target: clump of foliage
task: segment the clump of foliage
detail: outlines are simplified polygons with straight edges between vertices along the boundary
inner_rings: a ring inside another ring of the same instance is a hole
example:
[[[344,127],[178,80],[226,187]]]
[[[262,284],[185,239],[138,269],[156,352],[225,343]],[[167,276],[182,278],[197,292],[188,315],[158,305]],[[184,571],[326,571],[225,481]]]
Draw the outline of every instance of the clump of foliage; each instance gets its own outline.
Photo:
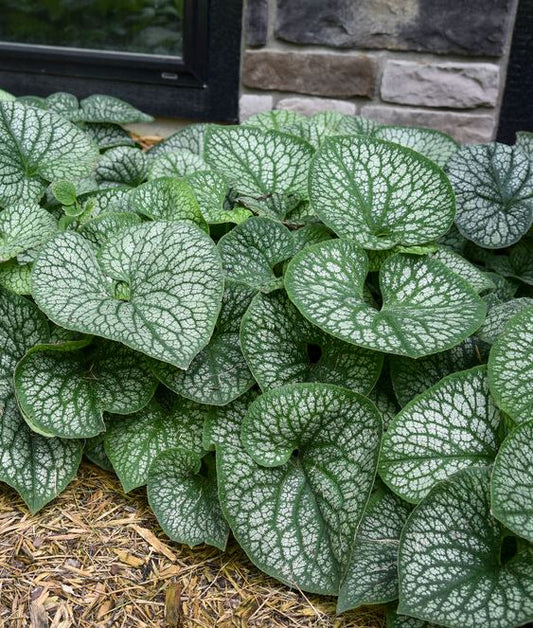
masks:
[[[99,95],[79,102],[69,94],[16,100],[4,93],[0,113],[0,479],[15,488],[34,513],[52,499],[74,478],[82,455],[117,474],[126,492],[146,485],[149,502],[168,537],[191,546],[206,542],[224,550],[230,531],[256,566],[283,582],[306,591],[337,596],[339,613],[365,604],[388,604],[390,625],[507,628],[533,621],[533,235],[533,137],[522,133],[513,147],[496,143],[462,147],[445,134],[426,129],[383,126],[361,118],[326,112],[309,118],[281,111],[257,115],[239,126],[190,125],[144,153],[119,125],[145,116],[125,103]]]

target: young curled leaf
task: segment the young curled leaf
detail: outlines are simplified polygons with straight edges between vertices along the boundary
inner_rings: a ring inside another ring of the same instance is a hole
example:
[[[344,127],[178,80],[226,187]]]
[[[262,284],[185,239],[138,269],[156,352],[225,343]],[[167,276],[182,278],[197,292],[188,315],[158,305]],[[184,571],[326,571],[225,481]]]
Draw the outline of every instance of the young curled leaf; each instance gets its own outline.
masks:
[[[381,419],[374,405],[362,395],[338,387],[324,384],[295,384],[265,393],[252,403],[242,425],[242,446],[222,445],[217,446],[217,469],[222,509],[234,535],[251,560],[265,572],[289,584],[307,591],[336,595],[342,582],[353,541],[374,481],[381,431]]]
[[[180,543],[185,543],[191,547],[204,543],[215,546],[221,550],[225,549],[229,532],[229,528],[222,515],[218,498],[214,459],[208,456],[205,465],[199,456],[185,449],[176,448],[165,451],[156,457],[150,467],[147,480],[147,492],[149,503],[160,525],[170,538]],[[206,468],[202,474],[202,466]]]

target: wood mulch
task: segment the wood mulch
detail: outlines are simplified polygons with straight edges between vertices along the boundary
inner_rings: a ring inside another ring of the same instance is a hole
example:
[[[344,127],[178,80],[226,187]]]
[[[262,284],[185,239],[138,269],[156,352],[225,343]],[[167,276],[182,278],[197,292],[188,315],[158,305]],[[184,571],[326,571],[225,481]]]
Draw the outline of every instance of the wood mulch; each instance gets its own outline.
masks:
[[[33,517],[15,493],[5,485],[0,485],[0,627],[5,628],[190,628],[279,628],[284,627],[357,628],[383,628],[382,610],[375,608],[362,609],[336,617],[334,600],[292,590],[259,572],[233,541],[225,553],[210,547],[189,548],[168,540],[158,526],[141,489],[125,496],[116,477],[84,461],[76,479],[63,494]]]

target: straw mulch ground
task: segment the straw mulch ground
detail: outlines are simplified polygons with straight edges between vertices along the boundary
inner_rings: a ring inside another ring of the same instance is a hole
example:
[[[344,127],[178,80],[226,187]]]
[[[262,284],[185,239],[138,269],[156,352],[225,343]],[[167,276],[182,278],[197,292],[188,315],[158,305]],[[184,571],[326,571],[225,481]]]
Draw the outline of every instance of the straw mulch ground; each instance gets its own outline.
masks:
[[[116,477],[84,462],[77,478],[60,497],[35,516],[31,516],[15,493],[4,485],[0,485],[0,626],[7,628],[129,628],[160,627],[179,628],[248,627],[252,628],[285,627],[379,628],[384,625],[379,609],[360,610],[336,618],[333,600],[303,594],[289,589],[260,573],[233,542],[226,553],[207,547],[191,549],[169,541],[159,529],[141,490],[124,496]]]

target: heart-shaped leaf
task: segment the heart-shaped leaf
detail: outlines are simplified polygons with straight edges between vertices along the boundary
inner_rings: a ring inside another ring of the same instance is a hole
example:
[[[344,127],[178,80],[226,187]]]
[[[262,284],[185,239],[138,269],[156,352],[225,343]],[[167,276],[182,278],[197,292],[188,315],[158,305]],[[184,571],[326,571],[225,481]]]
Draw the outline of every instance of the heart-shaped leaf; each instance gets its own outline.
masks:
[[[454,347],[446,351],[417,359],[401,356],[390,356],[390,371],[395,395],[402,407],[418,395],[422,393],[446,376],[454,372],[466,370],[478,365],[485,361],[488,356],[488,349],[475,337],[469,337]]]
[[[156,381],[149,368],[146,359],[124,346],[104,341],[87,347],[87,342],[66,342],[58,345],[40,345],[30,350],[18,364],[15,371],[15,384],[18,403],[28,423],[32,429],[46,436],[56,436],[64,438],[85,438],[95,436],[105,429],[103,411],[119,414],[129,414],[137,411],[147,404],[155,391]]]
[[[152,219],[172,222],[183,220],[188,220],[194,223],[207,232],[208,228],[192,189],[185,181],[169,178],[161,178],[146,182],[133,190],[130,197],[131,206],[137,212]]]
[[[140,149],[129,146],[120,146],[108,150],[101,158],[94,173],[96,180],[100,185],[109,187],[113,185],[136,187],[142,183],[146,178],[148,172],[146,158],[144,154]]]
[[[313,151],[311,146],[298,138],[274,131],[262,131],[261,129],[243,126],[230,128],[222,127],[213,127],[208,130],[206,136],[205,159],[212,168],[226,178],[230,186],[236,190],[238,194],[254,202],[254,209],[275,218],[283,218],[294,205],[293,196],[298,200],[307,198],[307,175]]]
[[[489,489],[490,469],[477,467],[463,470],[448,480],[438,484],[413,512],[405,525],[400,543],[399,563],[400,603],[397,612],[454,628],[479,628],[483,626],[494,628],[514,628],[533,620],[533,549],[529,546],[523,547],[512,557],[505,556],[505,540],[502,527],[491,515]]]
[[[381,354],[362,349],[331,337],[305,319],[291,302],[283,289],[269,294],[258,294],[253,300],[242,321],[240,338],[244,355],[256,380],[264,391],[290,383],[305,382],[321,382],[339,385],[366,395],[377,382],[384,358]]]
[[[24,202],[11,205],[0,212],[0,262],[9,260],[20,253],[29,249],[38,247],[53,236],[57,230],[57,222],[51,214],[36,204]]]
[[[150,466],[157,456],[165,451],[179,447],[199,456],[203,455],[202,438],[203,425],[207,409],[181,397],[174,396],[161,403],[153,400],[137,413],[127,416],[118,416],[112,415],[107,425],[105,440],[105,450],[122,484],[124,491],[128,492],[146,483]]]
[[[398,598],[398,581],[397,570],[399,541],[401,532],[410,510],[408,506],[388,491],[379,489],[369,500],[355,539],[345,577],[339,592],[336,611],[340,613],[367,604],[382,604]]]
[[[54,113],[29,107],[17,102],[0,102],[0,206],[23,201],[38,201],[43,194],[48,182],[58,179],[67,179],[74,180],[88,175],[98,159],[98,148],[82,131],[66,120]]]
[[[46,319],[31,302],[22,297],[0,291],[0,345],[2,349],[0,360],[0,480],[10,485],[20,494],[32,512],[36,512],[62,491],[75,475],[82,455],[82,444],[78,441],[45,438],[32,432],[25,422],[18,409],[13,388],[13,374],[16,365],[30,347],[48,340],[49,330]]]
[[[212,405],[225,405],[241,395],[254,384],[254,379],[241,352],[239,340],[239,332],[241,320],[254,294],[253,290],[245,286],[237,284],[229,284],[224,294],[221,311],[213,334],[209,343],[194,359],[186,371],[161,362],[154,363],[153,369],[157,377],[169,388],[180,395],[201,403]]]
[[[522,423],[511,432],[503,442],[495,461],[491,481],[492,514],[513,532],[533,543],[533,472],[530,464],[533,459],[533,420],[527,420]]]
[[[255,565],[284,582],[308,591],[337,595],[345,571],[350,549],[373,484],[381,431],[381,420],[373,404],[364,397],[348,390],[325,384],[295,384],[265,393],[250,406],[242,426],[243,448],[230,445],[218,445],[217,450],[217,465],[220,499],[224,514],[237,540]]]
[[[416,503],[424,497],[436,483],[466,467],[492,464],[500,443],[498,433],[502,417],[490,397],[485,365],[451,374],[408,403],[389,425],[383,439],[379,470],[380,476],[394,492],[407,501]]]
[[[533,169],[528,156],[521,151],[503,144],[493,143],[489,144],[463,146],[454,156],[448,166],[449,177],[455,191],[457,202],[456,224],[463,235],[480,246],[493,249],[507,247],[516,242],[528,231],[533,219]]]
[[[79,102],[76,96],[67,92],[57,92],[47,96],[45,100],[48,109],[57,113],[70,120],[74,119],[79,109]]]
[[[225,549],[229,532],[229,528],[222,515],[218,498],[214,460],[210,457],[206,458],[206,473],[200,473],[202,466],[202,459],[195,454],[184,449],[170,449],[157,456],[150,467],[147,482],[147,494],[150,505],[159,523],[167,535],[174,540],[192,547],[204,543],[215,546],[221,550]]]
[[[393,126],[383,125],[374,130],[374,137],[396,143],[409,148],[423,155],[440,166],[444,168],[451,158],[459,148],[458,143],[450,136],[437,130],[419,127]]]
[[[239,224],[243,222],[253,214],[248,209],[239,206],[233,207],[229,204],[228,199],[229,188],[224,178],[220,175],[212,171],[204,170],[193,173],[187,177],[187,181],[191,187],[199,205],[201,213],[209,224],[215,224],[234,223]]]
[[[62,234],[46,244],[34,265],[32,273],[32,294],[39,306],[54,322],[66,328],[115,340],[158,359],[186,368],[195,356],[209,341],[219,312],[223,291],[223,277],[219,259],[213,243],[205,233],[190,223],[164,223],[154,222],[133,227],[121,233],[101,250],[97,260],[95,248],[81,236],[71,232]]]
[[[453,191],[444,172],[435,164],[416,152],[393,143],[362,136],[334,137],[324,142],[313,161],[309,176],[309,191],[311,203],[321,220],[341,237],[351,238],[367,249],[389,249],[399,244],[414,245],[429,242],[443,235],[451,226],[455,213],[455,205]]]
[[[290,232],[284,225],[271,219],[259,217],[253,217],[238,225],[218,241],[218,249],[222,259],[223,267],[229,280],[243,284],[253,289],[267,292],[282,286],[282,279],[273,272],[276,265],[289,258],[293,253],[293,242]]]
[[[311,246],[293,257],[285,274],[285,283],[289,297],[305,317],[326,332],[345,341],[375,350],[414,357],[418,357],[451,348],[478,329],[484,318],[485,304],[467,283],[437,260],[420,256],[394,255],[384,261],[379,275],[382,303],[379,311],[366,302],[364,295],[364,283],[368,270],[368,259],[364,251],[352,242],[344,240],[330,240]]]
[[[509,321],[504,330],[493,345],[489,355],[488,370],[490,389],[498,406],[505,412],[518,421],[521,416],[527,416],[533,414],[533,308],[528,308]]]

